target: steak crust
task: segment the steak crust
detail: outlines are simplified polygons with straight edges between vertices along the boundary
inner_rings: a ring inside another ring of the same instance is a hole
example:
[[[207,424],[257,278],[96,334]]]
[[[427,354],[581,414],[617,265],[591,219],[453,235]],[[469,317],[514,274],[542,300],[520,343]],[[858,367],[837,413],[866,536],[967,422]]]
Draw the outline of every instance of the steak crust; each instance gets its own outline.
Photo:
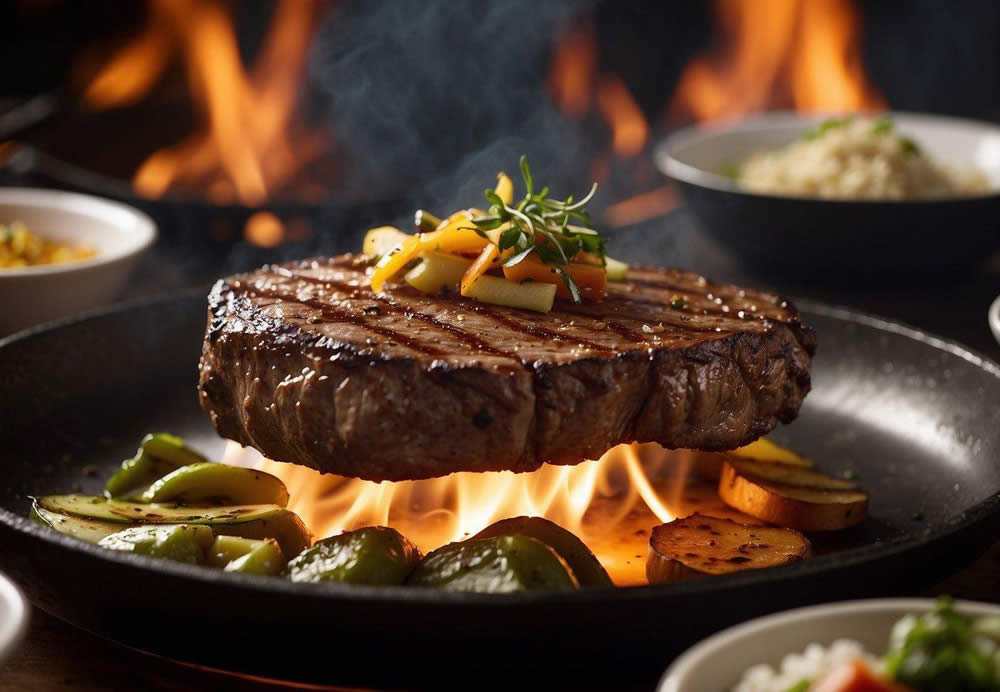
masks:
[[[369,257],[345,255],[271,266],[218,281],[209,295],[208,325],[200,365],[199,401],[221,436],[254,447],[272,459],[304,465],[326,472],[376,481],[418,479],[465,471],[533,471],[543,463],[572,464],[598,457],[620,442],[656,442],[668,448],[723,450],[738,447],[795,418],[809,387],[815,333],[801,324],[794,306],[773,295],[710,282],[693,272],[633,266],[625,282],[609,284],[606,300],[575,305],[561,300],[548,315],[508,309],[456,297],[426,296],[398,282],[377,295],[369,289]]]

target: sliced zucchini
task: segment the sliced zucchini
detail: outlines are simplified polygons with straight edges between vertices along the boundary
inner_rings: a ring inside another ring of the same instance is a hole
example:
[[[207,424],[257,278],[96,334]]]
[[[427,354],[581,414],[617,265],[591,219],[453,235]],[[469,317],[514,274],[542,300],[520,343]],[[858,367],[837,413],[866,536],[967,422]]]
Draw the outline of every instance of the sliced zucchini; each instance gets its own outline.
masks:
[[[279,545],[275,539],[270,538],[258,541],[252,541],[253,545],[248,552],[230,561],[224,565],[224,571],[271,576],[278,576],[285,568],[287,563]],[[220,537],[215,540],[228,539],[232,537]]]
[[[212,524],[215,534],[261,540],[271,538],[276,540],[285,559],[299,555],[312,544],[312,536],[296,514],[286,509],[281,510],[251,520],[232,523]]]
[[[191,464],[181,467],[154,482],[141,497],[142,502],[164,502],[236,504],[272,504],[285,507],[289,499],[288,492],[281,479],[261,471],[211,462]]]
[[[105,493],[107,497],[122,498],[134,496],[138,497],[153,483],[159,478],[178,468],[171,462],[155,458],[140,449],[135,456],[122,462],[121,466],[108,480],[105,487]]]
[[[171,462],[176,467],[199,463],[205,463],[209,460],[185,444],[181,438],[167,433],[154,433],[146,436],[141,443],[140,449],[155,458]]]
[[[44,509],[38,505],[36,501],[33,505],[29,516],[34,521],[62,533],[90,543],[97,543],[102,539],[112,534],[122,530],[122,525],[118,523],[106,522],[62,514]]]
[[[605,266],[608,281],[613,281],[617,282],[624,281],[626,278],[629,266],[627,263],[605,256]]]
[[[396,530],[382,526],[373,526],[350,531],[321,540],[290,562],[285,572],[287,577],[293,582],[338,582],[377,585],[397,585],[403,583],[421,558],[420,551]]]
[[[418,565],[407,581],[410,585],[444,590],[489,593],[509,593],[534,590],[572,590],[578,588],[578,582],[568,566],[551,547],[534,538],[519,535],[477,539],[447,545],[432,552]]]
[[[208,552],[207,559],[207,564],[214,567],[223,568],[231,562],[249,553],[263,541],[231,536],[217,536]]]
[[[128,528],[101,539],[97,545],[111,549],[129,551],[154,557],[159,557],[192,564],[205,564],[206,555],[214,539],[213,531],[209,526],[180,524],[181,525],[147,525]]]
[[[759,526],[746,526],[733,521],[699,514],[694,515],[652,528],[646,570],[649,583],[668,583],[705,575],[716,575],[775,566],[806,559],[811,555],[811,544],[801,533],[789,529]]]
[[[297,515],[279,506],[271,504],[194,508],[167,503],[161,504],[141,504],[84,495],[54,495],[39,498],[35,501],[39,507],[48,511],[89,519],[120,524],[195,524],[212,526],[217,533],[255,539],[276,538],[285,555],[296,555],[311,544],[311,537]]]
[[[420,254],[421,262],[404,276],[406,282],[419,291],[430,294],[437,294],[447,289],[457,292],[462,277],[471,265],[471,261],[452,255],[436,252],[426,252]]]
[[[608,574],[594,554],[590,550],[577,536],[553,522],[543,518],[522,516],[499,521],[489,526],[474,536],[473,540],[477,539],[516,535],[527,536],[534,538],[549,546],[566,562],[582,587],[610,587],[614,585]]]
[[[106,484],[105,493],[108,497],[126,497],[146,488],[163,476],[185,465],[208,462],[205,458],[190,448],[178,437],[165,433],[155,433],[145,436],[135,456],[122,462],[121,468],[113,474]]]
[[[488,275],[481,275],[471,284],[463,295],[484,302],[513,308],[526,309],[544,313],[551,311],[557,288],[555,284],[538,282],[519,283]]]
[[[848,482],[832,478],[811,470],[785,466],[782,470],[761,473],[759,466],[735,462],[725,462],[719,484],[719,496],[729,505],[745,513],[771,523],[805,531],[829,531],[847,528],[861,523],[867,517],[868,495]],[[773,477],[780,477],[781,481],[775,481]]]

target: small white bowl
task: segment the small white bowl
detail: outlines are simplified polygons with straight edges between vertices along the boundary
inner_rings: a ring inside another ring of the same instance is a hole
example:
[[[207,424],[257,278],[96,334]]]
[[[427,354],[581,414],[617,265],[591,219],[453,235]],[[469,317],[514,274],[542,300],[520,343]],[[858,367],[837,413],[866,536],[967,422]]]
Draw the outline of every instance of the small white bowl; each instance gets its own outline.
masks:
[[[14,583],[0,572],[0,664],[8,659],[20,642],[26,631],[29,615],[29,610],[26,601]]]
[[[988,314],[989,325],[997,341],[1000,342],[1000,296],[998,296],[991,305]]]
[[[156,226],[147,215],[123,204],[87,195],[53,190],[24,188],[0,188],[0,223],[22,220],[33,233],[54,241],[91,247],[98,251],[94,257],[80,261],[0,270],[0,336],[34,325],[64,317],[109,303],[119,294],[139,256],[150,247],[156,236]]]
[[[697,690],[728,690],[738,683],[744,671],[756,664],[765,663],[776,667],[784,656],[790,653],[801,653],[812,641],[827,647],[838,639],[850,639],[860,642],[865,649],[879,656],[886,651],[892,626],[905,614],[929,612],[936,603],[931,599],[872,599],[827,604],[797,609],[755,619],[722,631],[704,640],[687,651],[672,664],[658,686],[658,692],[693,692]],[[1000,605],[956,600],[955,609],[966,615],[1000,615]]]

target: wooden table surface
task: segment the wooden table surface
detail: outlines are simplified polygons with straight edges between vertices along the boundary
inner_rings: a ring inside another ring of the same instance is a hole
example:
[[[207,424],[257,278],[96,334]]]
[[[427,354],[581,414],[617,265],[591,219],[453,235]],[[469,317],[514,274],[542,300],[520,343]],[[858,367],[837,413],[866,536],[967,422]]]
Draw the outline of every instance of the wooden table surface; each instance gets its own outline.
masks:
[[[36,609],[25,641],[12,660],[0,668],[0,692],[47,692],[51,690],[246,690],[252,691],[282,689],[284,685],[205,671],[129,649],[82,632]],[[947,293],[914,293],[911,288],[901,287],[894,293],[879,293],[846,287],[787,286],[785,293],[852,306],[877,314],[892,317],[961,342],[999,361],[1000,350],[986,327],[986,309],[993,296],[1000,292],[1000,255],[963,283]],[[958,598],[1000,602],[1000,536],[989,551],[972,564],[939,585],[925,591],[925,595],[950,594]],[[691,265],[718,279],[751,284],[772,283],[747,276],[709,244],[696,237],[691,240],[695,254],[687,259]],[[691,221],[677,212],[668,217],[681,238],[692,230],[683,227]],[[649,690],[656,680],[638,681],[628,689]],[[347,689],[307,687],[303,689]]]

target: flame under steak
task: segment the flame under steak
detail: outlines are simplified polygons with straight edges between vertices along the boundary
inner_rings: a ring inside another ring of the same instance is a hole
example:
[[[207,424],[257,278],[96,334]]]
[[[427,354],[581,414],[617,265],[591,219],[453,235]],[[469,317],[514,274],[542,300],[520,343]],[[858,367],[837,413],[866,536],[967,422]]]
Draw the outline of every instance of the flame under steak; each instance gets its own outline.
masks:
[[[815,333],[801,324],[793,306],[774,295],[712,283],[692,272],[646,267],[631,268],[626,282],[610,284],[606,300],[578,305],[560,300],[549,315],[508,309],[456,297],[424,296],[402,283],[376,295],[368,288],[367,257],[345,255],[273,266],[218,281],[209,296],[209,321],[200,364],[200,402],[221,435],[254,447],[272,459],[309,466],[322,471],[378,481],[416,479],[463,471],[534,470],[544,462],[571,464],[599,456],[616,444],[633,441],[660,443],[666,447],[723,450],[740,446],[795,418],[809,387]]]

